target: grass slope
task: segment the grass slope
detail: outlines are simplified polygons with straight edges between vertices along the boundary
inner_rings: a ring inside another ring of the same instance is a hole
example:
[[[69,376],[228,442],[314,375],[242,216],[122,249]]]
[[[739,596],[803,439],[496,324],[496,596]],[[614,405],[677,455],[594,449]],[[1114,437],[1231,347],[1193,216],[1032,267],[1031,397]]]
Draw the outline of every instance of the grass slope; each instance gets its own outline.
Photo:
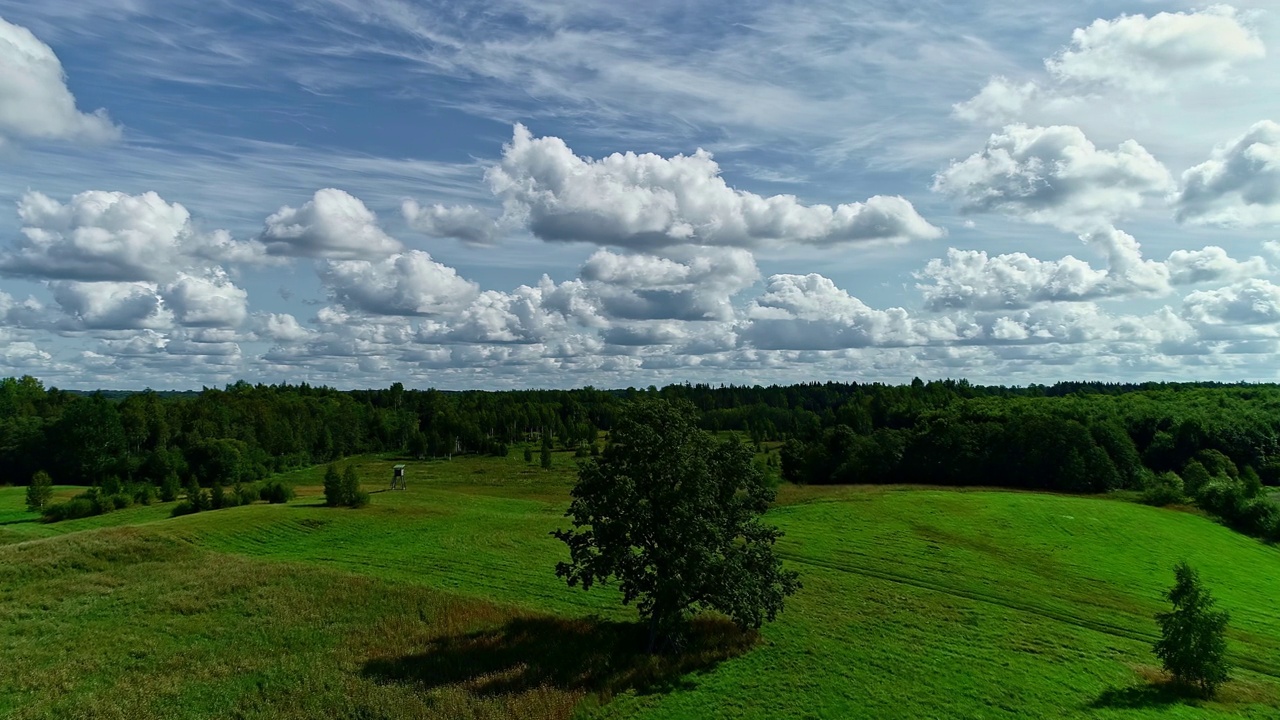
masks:
[[[681,668],[622,651],[633,646],[632,610],[620,608],[612,590],[570,591],[550,571],[564,552],[548,532],[561,524],[572,475],[572,459],[558,453],[552,473],[527,467],[515,452],[510,459],[474,458],[411,465],[408,492],[376,492],[370,507],[356,511],[323,508],[318,486],[323,467],[293,473],[300,497],[286,506],[256,505],[169,519],[164,505],[53,525],[26,522],[21,488],[0,489],[0,582],[0,637],[11,672],[0,677],[0,710],[16,717],[173,717],[179,708],[190,717],[348,716],[681,718],[748,717],[1018,718],[1027,717],[1144,718],[1278,717],[1280,711],[1280,552],[1195,515],[1111,500],[1010,492],[875,488],[788,488],[769,518],[787,532],[778,549],[806,584],[752,650],[714,624],[703,626],[703,650]],[[1230,642],[1238,678],[1214,702],[1178,703],[1156,684],[1150,645],[1174,561],[1189,559],[1232,617]],[[368,490],[389,481],[392,461],[365,457],[356,463]]]

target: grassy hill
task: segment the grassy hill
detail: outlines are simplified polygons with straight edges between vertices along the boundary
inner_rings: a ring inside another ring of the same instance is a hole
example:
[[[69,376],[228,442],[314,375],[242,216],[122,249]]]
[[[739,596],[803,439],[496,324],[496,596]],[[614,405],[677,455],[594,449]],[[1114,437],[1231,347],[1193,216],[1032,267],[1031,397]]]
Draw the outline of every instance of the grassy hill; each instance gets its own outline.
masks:
[[[1028,717],[1135,718],[1278,717],[1280,705],[1280,550],[1230,531],[1201,516],[1107,499],[1010,492],[888,488],[785,488],[769,518],[787,532],[778,549],[806,585],[752,648],[714,622],[702,626],[698,653],[676,668],[635,654],[631,610],[620,607],[612,590],[570,591],[551,572],[563,549],[547,532],[561,524],[573,465],[560,453],[550,474],[511,458],[411,464],[408,492],[375,492],[370,508],[333,510],[320,504],[320,468],[292,474],[300,497],[286,506],[255,505],[169,519],[163,505],[52,525],[39,524],[22,509],[22,488],[0,488],[0,640],[7,672],[0,675],[0,713],[18,717],[522,717],[678,718],[749,717],[1015,718]],[[1149,649],[1175,561],[1190,560],[1232,616],[1230,641],[1238,678],[1213,702],[1179,703],[1161,691]],[[390,477],[390,460],[365,458],[357,465],[368,490],[379,490]]]

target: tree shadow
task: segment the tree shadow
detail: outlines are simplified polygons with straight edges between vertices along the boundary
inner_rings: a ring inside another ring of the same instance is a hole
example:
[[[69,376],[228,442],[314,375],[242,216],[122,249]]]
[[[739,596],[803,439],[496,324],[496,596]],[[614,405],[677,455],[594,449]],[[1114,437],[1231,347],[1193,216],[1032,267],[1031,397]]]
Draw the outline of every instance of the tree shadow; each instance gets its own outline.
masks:
[[[1151,672],[1145,672],[1143,682],[1124,688],[1111,688],[1103,692],[1089,707],[1096,709],[1139,709],[1162,708],[1177,704],[1193,704],[1205,698],[1197,690]]]
[[[400,657],[370,659],[363,667],[363,675],[379,680],[420,685],[424,690],[459,684],[474,694],[484,696],[510,695],[542,687],[593,692],[605,699],[632,688],[642,693],[664,692],[693,684],[684,676],[711,669],[724,660],[741,654],[757,642],[757,632],[743,632],[725,618],[697,618],[691,623],[681,652],[654,656],[646,653],[647,627],[641,624],[604,621],[598,619],[516,618],[499,628],[430,640],[423,652]]]
[[[0,522],[0,526],[5,526],[28,523],[35,523],[41,520],[40,516],[33,518],[27,518]]]

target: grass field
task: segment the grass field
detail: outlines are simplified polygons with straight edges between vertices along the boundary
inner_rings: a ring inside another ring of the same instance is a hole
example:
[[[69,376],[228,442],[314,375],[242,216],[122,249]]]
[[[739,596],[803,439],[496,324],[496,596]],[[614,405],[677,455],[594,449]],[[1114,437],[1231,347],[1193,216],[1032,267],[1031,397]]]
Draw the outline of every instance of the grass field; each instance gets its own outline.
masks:
[[[693,654],[679,662],[640,656],[633,611],[619,606],[614,592],[569,590],[551,572],[563,549],[548,533],[561,524],[573,470],[571,457],[557,453],[551,473],[526,465],[516,451],[509,459],[459,458],[451,462],[411,463],[408,492],[376,492],[368,509],[323,508],[319,467],[283,476],[298,486],[298,499],[284,506],[254,505],[170,519],[165,504],[46,526],[22,509],[23,488],[0,488],[0,714],[15,717],[219,717],[820,718],[1145,718],[1280,717],[1280,551],[1196,515],[1114,500],[1027,493],[906,488],[784,488],[769,518],[787,532],[778,549],[805,584],[779,620],[755,637],[742,637],[714,621],[701,625]],[[1230,645],[1238,670],[1215,702],[1182,702],[1162,689],[1149,649],[1174,562],[1189,559],[1232,617]],[[356,464],[368,490],[379,491],[390,479],[391,459],[360,458]]]

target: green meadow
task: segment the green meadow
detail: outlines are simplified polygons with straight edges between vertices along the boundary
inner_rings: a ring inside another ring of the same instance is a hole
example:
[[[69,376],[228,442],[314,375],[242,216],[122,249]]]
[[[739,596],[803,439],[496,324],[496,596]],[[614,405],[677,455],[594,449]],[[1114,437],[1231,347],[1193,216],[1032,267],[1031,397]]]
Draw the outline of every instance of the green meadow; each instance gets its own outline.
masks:
[[[1280,549],[1236,533],[1197,513],[1147,507],[1120,499],[1006,491],[783,486],[768,519],[786,532],[777,550],[805,583],[776,623],[745,637],[712,617],[699,625],[685,657],[643,656],[633,611],[608,587],[586,592],[566,587],[552,571],[565,552],[549,532],[561,525],[574,470],[572,456],[557,452],[551,472],[523,462],[518,448],[507,458],[459,457],[449,461],[409,462],[408,491],[385,491],[396,458],[357,457],[353,461],[373,502],[359,511],[323,507],[320,467],[278,476],[297,487],[297,499],[285,505],[258,504],[171,518],[172,502],[46,525],[24,509],[23,488],[0,488],[0,716],[19,718],[401,718],[1155,718],[1280,718]],[[1188,559],[1232,617],[1229,640],[1236,671],[1214,701],[1180,699],[1165,689],[1150,648],[1175,561]]]

